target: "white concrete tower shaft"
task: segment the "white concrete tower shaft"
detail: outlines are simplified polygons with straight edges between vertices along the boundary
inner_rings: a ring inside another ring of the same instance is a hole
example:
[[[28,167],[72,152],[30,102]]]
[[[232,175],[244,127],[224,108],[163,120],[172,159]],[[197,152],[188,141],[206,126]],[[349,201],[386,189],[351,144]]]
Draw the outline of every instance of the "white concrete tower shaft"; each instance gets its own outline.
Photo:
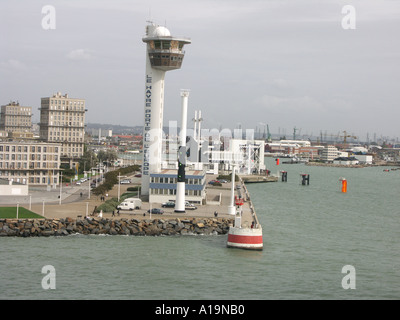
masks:
[[[187,160],[186,153],[187,121],[187,112],[189,92],[185,90],[181,91],[182,103],[181,117],[180,140],[180,145],[178,155],[178,167],[177,186],[175,208],[175,212],[185,212],[185,174],[186,158]]]
[[[143,149],[142,176],[142,195],[148,196],[150,188],[150,173],[157,173],[161,172],[162,152],[163,124],[164,96],[164,85],[165,73],[170,70],[180,69],[184,56],[183,45],[192,43],[189,39],[171,36],[169,30],[164,27],[152,23],[146,27],[146,35],[142,40],[147,44],[146,53],[145,99],[144,114]]]

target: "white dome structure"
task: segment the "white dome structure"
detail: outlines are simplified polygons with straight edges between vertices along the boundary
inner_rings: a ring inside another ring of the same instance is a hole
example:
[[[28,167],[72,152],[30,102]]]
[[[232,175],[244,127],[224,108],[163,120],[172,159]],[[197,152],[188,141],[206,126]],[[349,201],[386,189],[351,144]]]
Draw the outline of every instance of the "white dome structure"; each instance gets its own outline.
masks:
[[[154,37],[167,37],[171,36],[171,35],[170,31],[166,28],[162,26],[158,26],[154,31],[152,35]]]

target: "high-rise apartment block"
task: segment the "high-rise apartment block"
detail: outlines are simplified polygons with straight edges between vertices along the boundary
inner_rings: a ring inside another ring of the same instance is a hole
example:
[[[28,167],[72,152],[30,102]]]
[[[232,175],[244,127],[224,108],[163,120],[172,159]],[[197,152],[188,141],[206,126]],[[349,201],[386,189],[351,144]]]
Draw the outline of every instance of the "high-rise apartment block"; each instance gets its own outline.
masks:
[[[0,119],[0,130],[10,132],[30,132],[32,127],[32,107],[22,106],[17,102],[10,102],[9,104],[1,106]]]
[[[69,98],[68,94],[62,95],[59,92],[50,97],[41,98],[40,119],[40,138],[48,142],[58,142],[62,144],[61,149],[61,157],[74,160],[82,156],[84,151],[85,119],[85,99]]]

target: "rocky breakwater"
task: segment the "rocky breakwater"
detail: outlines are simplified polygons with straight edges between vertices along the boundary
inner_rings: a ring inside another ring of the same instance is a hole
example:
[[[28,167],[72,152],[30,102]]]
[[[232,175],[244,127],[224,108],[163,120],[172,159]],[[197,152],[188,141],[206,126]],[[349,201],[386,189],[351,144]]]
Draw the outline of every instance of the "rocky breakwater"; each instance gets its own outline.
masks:
[[[64,236],[74,234],[96,235],[100,234],[111,235],[125,235],[148,236],[173,235],[196,234],[226,234],[233,222],[233,219],[217,218],[212,218],[202,219],[198,218],[184,219],[145,219],[141,220],[135,219],[118,219],[118,220],[102,218],[85,219],[78,219],[66,218],[64,219],[0,219],[0,236],[33,237]]]

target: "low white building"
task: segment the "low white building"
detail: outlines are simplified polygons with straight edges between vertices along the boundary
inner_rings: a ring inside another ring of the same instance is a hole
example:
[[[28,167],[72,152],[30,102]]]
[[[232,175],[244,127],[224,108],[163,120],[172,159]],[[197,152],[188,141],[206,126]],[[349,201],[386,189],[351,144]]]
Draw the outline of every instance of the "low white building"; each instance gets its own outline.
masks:
[[[0,179],[0,195],[3,196],[27,196],[29,191],[28,186],[20,183],[13,183],[13,181],[4,179]]]
[[[338,157],[333,160],[333,164],[346,165],[354,165],[359,164],[359,160],[358,160],[354,157]]]
[[[371,155],[365,154],[357,155],[357,154],[353,156],[362,164],[372,164],[373,160],[373,156]]]

